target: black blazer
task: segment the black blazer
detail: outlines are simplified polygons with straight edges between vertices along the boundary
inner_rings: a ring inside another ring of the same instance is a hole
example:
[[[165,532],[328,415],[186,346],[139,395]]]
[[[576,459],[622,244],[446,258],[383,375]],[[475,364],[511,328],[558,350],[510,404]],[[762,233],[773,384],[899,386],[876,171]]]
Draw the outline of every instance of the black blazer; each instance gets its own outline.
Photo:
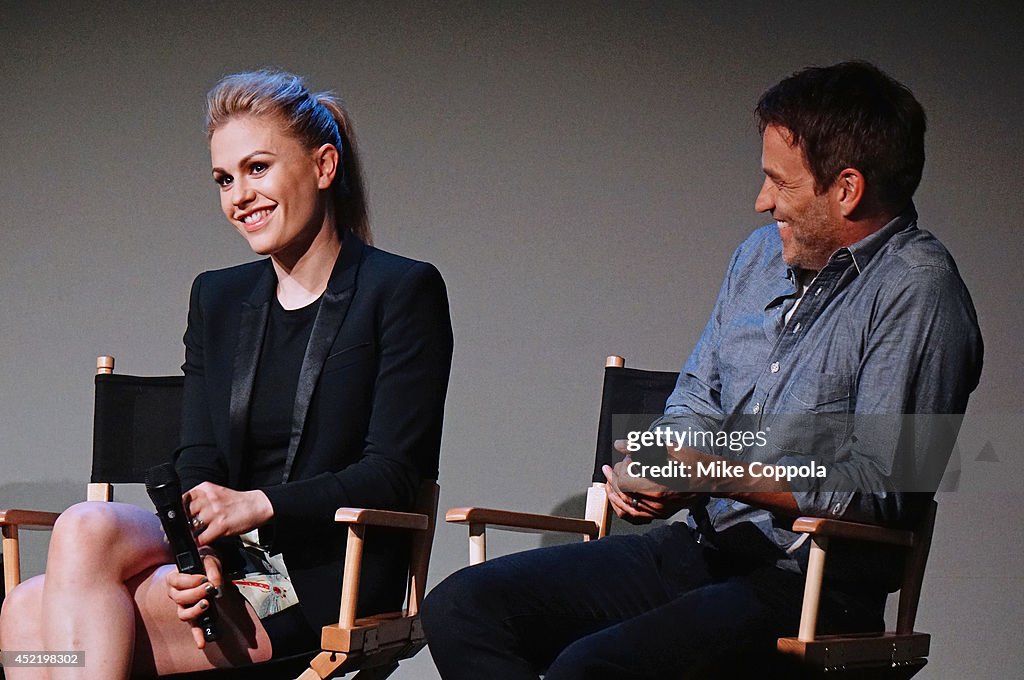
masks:
[[[405,510],[411,508],[421,479],[437,479],[443,408],[451,364],[452,335],[445,283],[432,265],[380,251],[347,232],[314,323],[298,381],[290,443],[280,484],[263,488],[274,508],[272,550],[282,551],[304,612],[314,629],[336,621],[344,548],[344,532],[333,521],[335,509],[344,506]],[[239,489],[250,400],[269,309],[278,282],[269,259],[198,275],[192,287],[185,343],[185,385],[181,444],[175,462],[185,490],[205,480]],[[405,537],[382,531],[367,535],[359,614],[399,607],[405,594]]]

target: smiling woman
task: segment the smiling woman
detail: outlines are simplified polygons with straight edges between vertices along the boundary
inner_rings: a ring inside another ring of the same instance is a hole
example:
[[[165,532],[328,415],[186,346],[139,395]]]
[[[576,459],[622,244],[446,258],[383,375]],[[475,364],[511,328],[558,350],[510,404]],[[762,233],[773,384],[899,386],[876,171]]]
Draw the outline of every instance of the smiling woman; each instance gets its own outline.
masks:
[[[281,72],[261,71],[227,76],[208,94],[208,127],[213,175],[226,219],[264,260],[201,274],[193,285],[186,333],[181,444],[174,457],[209,579],[177,573],[155,516],[139,508],[115,503],[82,503],[66,510],[55,526],[45,575],[24,582],[7,597],[0,622],[2,649],[85,650],[86,666],[61,677],[120,678],[238,665],[318,648],[318,629],[337,616],[344,541],[332,518],[338,506],[409,510],[421,478],[436,479],[442,418],[453,347],[445,284],[435,267],[373,248],[349,116],[331,95],[310,93],[299,77]],[[405,592],[406,549],[389,534],[366,542],[359,616],[400,607]],[[208,646],[195,622],[216,596],[222,639]],[[44,668],[9,668],[9,680],[48,677]]]

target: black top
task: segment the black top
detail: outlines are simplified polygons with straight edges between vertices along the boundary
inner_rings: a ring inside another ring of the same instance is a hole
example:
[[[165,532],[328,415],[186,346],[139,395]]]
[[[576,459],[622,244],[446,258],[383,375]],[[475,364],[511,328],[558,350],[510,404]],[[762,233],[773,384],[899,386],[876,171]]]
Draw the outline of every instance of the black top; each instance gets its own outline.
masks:
[[[281,483],[291,433],[292,415],[300,370],[320,303],[320,298],[305,306],[294,310],[285,310],[275,295],[271,301],[266,330],[255,377],[246,438],[247,445],[242,474],[244,488],[257,488]]]

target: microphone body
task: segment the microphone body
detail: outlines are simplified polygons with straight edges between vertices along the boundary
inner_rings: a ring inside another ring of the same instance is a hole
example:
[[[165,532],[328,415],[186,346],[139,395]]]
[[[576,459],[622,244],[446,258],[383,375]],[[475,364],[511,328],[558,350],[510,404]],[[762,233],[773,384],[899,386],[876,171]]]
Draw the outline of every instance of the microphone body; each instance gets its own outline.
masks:
[[[187,574],[205,575],[203,563],[181,500],[182,493],[180,481],[172,463],[167,463],[150,468],[145,474],[145,484],[147,492],[153,502],[174,556],[179,572]],[[208,642],[216,641],[219,637],[219,631],[216,625],[213,608],[213,602],[208,600],[211,606],[199,617],[197,624],[202,629],[204,638]]]

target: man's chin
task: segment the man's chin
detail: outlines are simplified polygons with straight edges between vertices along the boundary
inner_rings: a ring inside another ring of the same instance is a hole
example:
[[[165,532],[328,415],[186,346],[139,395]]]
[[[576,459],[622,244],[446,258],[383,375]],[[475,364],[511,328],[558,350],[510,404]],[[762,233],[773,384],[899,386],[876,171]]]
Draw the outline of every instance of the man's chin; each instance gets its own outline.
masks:
[[[795,254],[789,246],[784,242],[782,252],[782,258],[785,264],[789,267],[798,267],[800,258],[796,252]]]

